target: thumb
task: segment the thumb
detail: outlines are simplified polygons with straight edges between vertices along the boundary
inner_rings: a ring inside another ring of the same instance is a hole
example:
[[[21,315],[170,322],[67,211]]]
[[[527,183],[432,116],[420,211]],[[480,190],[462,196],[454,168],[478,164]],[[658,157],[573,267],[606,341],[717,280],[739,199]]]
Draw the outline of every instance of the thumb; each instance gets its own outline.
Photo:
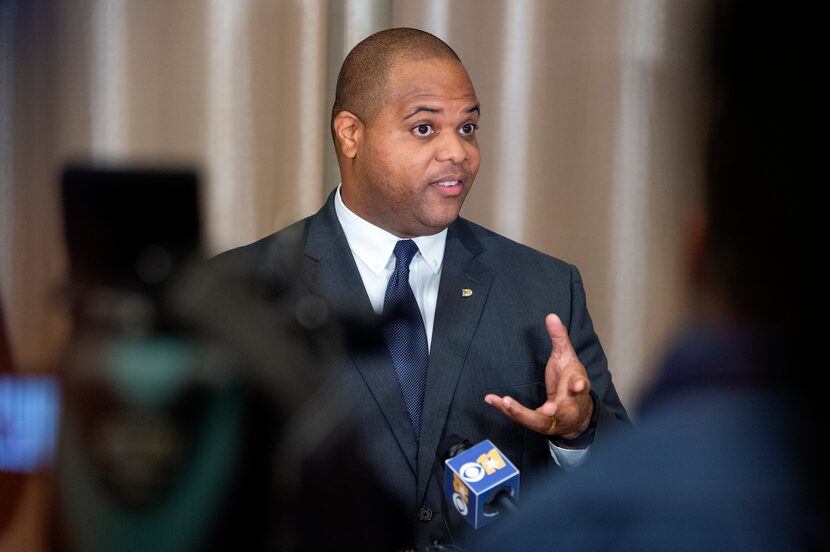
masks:
[[[555,314],[548,314],[545,320],[547,330],[552,342],[552,351],[551,356],[557,359],[563,360],[567,362],[576,358],[576,355],[569,338],[567,330],[559,317]]]

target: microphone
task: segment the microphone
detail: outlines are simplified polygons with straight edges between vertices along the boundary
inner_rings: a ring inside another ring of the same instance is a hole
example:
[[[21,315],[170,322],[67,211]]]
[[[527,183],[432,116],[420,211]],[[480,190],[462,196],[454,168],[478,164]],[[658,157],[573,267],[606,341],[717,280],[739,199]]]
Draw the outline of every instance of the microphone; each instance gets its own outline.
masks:
[[[502,454],[492,442],[486,439],[474,445],[468,440],[453,435],[445,438],[438,450],[438,460],[444,463],[444,496],[468,522],[473,528],[477,529],[491,522],[502,513],[516,513],[515,503],[519,494],[519,471],[506,456]]]

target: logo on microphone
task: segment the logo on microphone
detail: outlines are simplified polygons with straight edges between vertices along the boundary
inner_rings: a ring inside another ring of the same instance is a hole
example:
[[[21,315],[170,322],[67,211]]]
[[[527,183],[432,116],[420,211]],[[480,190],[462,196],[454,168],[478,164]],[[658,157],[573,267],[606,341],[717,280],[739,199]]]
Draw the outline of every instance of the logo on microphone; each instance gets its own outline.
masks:
[[[469,489],[459,477],[454,473],[453,484],[454,492],[452,496],[453,504],[462,516],[466,516],[468,512]]]
[[[477,458],[477,463],[481,465],[487,475],[492,475],[496,471],[505,467],[505,463],[499,451],[494,447],[488,452],[482,455]]]
[[[498,450],[494,443],[486,439],[476,444],[465,448],[444,461],[443,497],[476,529],[489,523],[500,516],[499,508],[501,504],[494,504],[496,494],[507,493],[513,502],[518,499],[519,487],[519,471],[511,461]]]
[[[483,479],[486,473],[484,468],[478,462],[469,462],[461,466],[460,471],[461,478],[468,483],[474,483]]]
[[[494,447],[489,451],[479,456],[475,462],[468,462],[461,466],[459,472],[462,479],[469,483],[475,483],[481,480],[487,475],[491,475],[497,471],[505,467],[505,462],[498,450]]]

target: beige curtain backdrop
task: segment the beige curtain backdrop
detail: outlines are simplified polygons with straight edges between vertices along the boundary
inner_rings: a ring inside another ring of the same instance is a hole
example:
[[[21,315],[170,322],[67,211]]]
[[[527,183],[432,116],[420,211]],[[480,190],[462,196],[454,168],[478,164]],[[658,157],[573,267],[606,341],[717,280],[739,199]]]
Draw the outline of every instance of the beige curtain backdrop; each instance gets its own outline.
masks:
[[[592,314],[621,396],[629,406],[636,401],[663,340],[676,327],[683,305],[680,239],[701,175],[701,138],[705,129],[699,65],[705,18],[703,1],[455,0],[1,0],[0,33],[0,288],[17,360],[27,370],[46,370],[66,339],[67,327],[57,296],[65,274],[57,180],[62,164],[71,158],[120,163],[195,165],[203,176],[207,242],[211,253],[248,243],[316,210],[339,179],[327,123],[339,64],[351,46],[370,33],[389,26],[414,26],[433,32],[454,47],[468,68],[482,104],[482,168],[462,214],[514,239],[576,264],[582,270]]]
[[[337,72],[346,52],[369,33],[390,26],[414,26],[433,32],[455,48],[469,70],[482,104],[481,134],[482,168],[462,214],[514,239],[575,264],[581,269],[593,317],[621,397],[630,407],[636,403],[665,338],[675,330],[685,309],[681,238],[700,180],[705,114],[700,66],[707,2],[655,0],[0,0],[0,291],[17,361],[23,371],[48,371],[66,341],[68,327],[58,294],[65,280],[66,261],[59,214],[58,175],[66,160],[197,166],[204,181],[203,206],[209,250],[215,252],[252,241],[315,211],[339,179],[327,124]],[[13,525],[0,538],[0,550],[44,550],[45,482],[27,485]]]

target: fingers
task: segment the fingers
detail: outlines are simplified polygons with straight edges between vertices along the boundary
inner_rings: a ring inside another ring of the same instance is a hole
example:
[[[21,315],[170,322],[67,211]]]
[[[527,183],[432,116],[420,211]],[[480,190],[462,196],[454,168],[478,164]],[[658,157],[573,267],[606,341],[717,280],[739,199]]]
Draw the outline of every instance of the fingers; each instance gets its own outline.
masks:
[[[485,401],[511,420],[527,428],[547,436],[564,436],[568,438],[575,438],[585,430],[590,420],[592,409],[592,402],[586,393],[568,397],[560,402],[547,401],[541,406],[535,410],[528,409],[510,396],[500,397],[491,393],[485,396]]]
[[[591,387],[590,382],[581,365],[577,363],[573,363],[566,371],[559,380],[554,392],[548,394],[548,402],[554,405],[558,408],[560,418],[564,416],[566,412],[571,412],[569,405],[573,404],[574,400],[588,395]]]
[[[557,410],[557,406],[552,403],[546,403],[536,410],[532,410],[527,408],[517,401],[509,396],[501,397],[495,395],[489,394],[485,396],[485,402],[496,408],[513,421],[531,430],[547,435],[553,435],[556,429],[556,420],[554,416]]]
[[[568,373],[563,379],[558,390],[557,395],[562,394],[575,395],[583,393],[588,393],[590,390],[590,382],[584,373],[584,370],[576,368]]]
[[[534,411],[508,396],[502,397],[492,394],[485,395],[485,401],[511,420],[537,432],[550,436],[574,432],[576,427],[583,425],[586,404],[592,404],[588,395],[591,385],[584,367],[581,363],[570,341],[566,328],[559,317],[554,314],[548,314],[545,319],[546,328],[552,343],[552,350],[545,369],[545,386],[547,401]]]
[[[568,397],[590,392],[591,384],[584,367],[576,356],[568,362],[563,365],[561,361],[551,357],[546,367],[545,377],[546,389],[548,399],[558,401]]]
[[[545,320],[546,328],[552,342],[552,358],[566,362],[576,358],[577,356],[573,348],[568,335],[567,329],[559,317],[555,314],[551,313],[546,316]]]
[[[558,409],[557,404],[549,401],[544,403],[538,410],[542,414],[549,417],[554,417]]]

